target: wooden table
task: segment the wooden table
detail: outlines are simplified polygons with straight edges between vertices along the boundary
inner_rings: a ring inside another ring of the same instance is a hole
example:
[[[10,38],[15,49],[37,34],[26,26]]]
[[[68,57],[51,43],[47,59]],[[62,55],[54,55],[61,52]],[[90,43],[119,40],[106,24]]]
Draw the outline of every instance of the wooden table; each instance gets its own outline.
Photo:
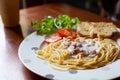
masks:
[[[37,75],[30,71],[26,68],[24,66],[21,62],[18,57],[18,49],[21,42],[24,38],[22,37],[22,33],[25,38],[28,34],[29,34],[34,31],[31,27],[30,22],[36,20],[36,19],[40,20],[44,17],[50,15],[54,17],[55,17],[61,14],[66,14],[72,17],[76,17],[77,16],[80,20],[85,21],[107,21],[105,22],[112,21],[107,19],[106,19],[99,16],[83,10],[81,9],[76,8],[65,4],[44,4],[46,5],[42,5],[33,7],[20,10],[20,22],[21,28],[20,26],[8,28],[4,28],[4,27],[2,23],[0,18],[0,80],[48,80],[44,78]],[[119,27],[120,27],[120,23],[118,22],[113,22]],[[21,34],[21,30],[22,28],[22,32]],[[119,77],[118,80],[120,79]],[[117,80],[116,78],[115,80]]]

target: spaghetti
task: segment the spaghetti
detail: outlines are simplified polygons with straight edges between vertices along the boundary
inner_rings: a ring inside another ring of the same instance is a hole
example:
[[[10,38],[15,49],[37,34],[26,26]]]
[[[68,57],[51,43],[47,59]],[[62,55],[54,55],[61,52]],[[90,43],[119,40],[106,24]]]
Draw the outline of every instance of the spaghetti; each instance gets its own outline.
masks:
[[[111,63],[120,58],[120,49],[116,42],[110,39],[102,39],[98,38],[92,39],[88,39],[83,37],[79,37],[75,39],[67,38],[63,39],[54,43],[50,43],[49,45],[44,48],[40,50],[37,50],[36,52],[38,55],[38,57],[44,60],[46,60],[50,63],[53,68],[61,70],[78,70],[89,69],[93,69],[101,67]]]

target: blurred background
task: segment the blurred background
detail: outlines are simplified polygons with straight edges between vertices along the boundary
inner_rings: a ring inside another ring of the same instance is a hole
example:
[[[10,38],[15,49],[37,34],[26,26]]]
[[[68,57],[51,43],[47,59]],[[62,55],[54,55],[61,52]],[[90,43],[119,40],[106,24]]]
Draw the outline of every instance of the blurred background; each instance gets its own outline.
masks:
[[[29,7],[33,6],[38,5],[49,3],[56,2],[60,2],[68,4],[76,7],[85,9],[92,12],[99,14],[100,13],[100,9],[98,5],[99,0],[20,0],[20,10],[22,8]]]
[[[20,0],[20,9],[27,8],[33,6],[40,5],[48,3],[51,3],[55,2],[53,3],[58,2],[56,3],[60,2],[63,3],[76,7],[81,8],[83,9],[91,12],[101,16],[104,17],[111,19],[115,21],[120,21],[120,0]]]

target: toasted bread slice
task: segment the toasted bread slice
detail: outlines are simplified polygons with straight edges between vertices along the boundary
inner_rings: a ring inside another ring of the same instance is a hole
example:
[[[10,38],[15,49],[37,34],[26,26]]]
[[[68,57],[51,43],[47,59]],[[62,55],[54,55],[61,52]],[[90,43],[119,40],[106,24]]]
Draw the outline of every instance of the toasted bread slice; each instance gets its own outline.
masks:
[[[93,24],[93,27],[90,32],[90,36],[93,37],[107,38],[111,37],[113,33],[117,32],[117,30],[116,26],[112,23],[100,22],[95,22],[97,23]]]
[[[87,22],[82,22],[81,24],[77,25],[77,33],[81,36],[95,38],[97,37],[102,38],[106,38],[111,37],[113,33],[117,32],[117,28],[116,27],[113,23],[101,22],[93,22],[95,23]]]
[[[78,24],[77,27],[77,33],[81,36],[86,37],[90,37],[90,33],[91,29],[93,26],[90,22],[81,22],[81,24]]]

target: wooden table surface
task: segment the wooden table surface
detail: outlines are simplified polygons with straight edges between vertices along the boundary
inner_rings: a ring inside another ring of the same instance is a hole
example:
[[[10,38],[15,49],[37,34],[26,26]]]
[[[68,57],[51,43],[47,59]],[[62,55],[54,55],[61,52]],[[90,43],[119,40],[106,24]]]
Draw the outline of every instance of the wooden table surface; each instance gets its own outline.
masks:
[[[85,11],[81,9],[76,8],[65,4],[56,4],[52,3],[50,4],[46,4],[29,8],[24,9],[20,10],[20,25],[22,26],[12,27],[8,28],[4,27],[1,21],[1,17],[0,20],[0,80],[48,80],[44,78],[37,75],[30,71],[26,68],[24,66],[21,62],[18,56],[18,49],[20,44],[24,38],[25,37],[29,34],[34,31],[31,27],[30,22],[36,20],[36,19],[40,20],[46,16],[50,15],[54,17],[55,17],[61,14],[66,14],[72,17],[78,17],[80,20],[85,21],[103,21],[107,22],[110,21],[111,23],[111,20],[106,19],[99,16],[95,14]],[[116,26],[120,27],[120,23],[118,22],[113,22]],[[119,80],[120,78],[118,78],[114,80]]]

